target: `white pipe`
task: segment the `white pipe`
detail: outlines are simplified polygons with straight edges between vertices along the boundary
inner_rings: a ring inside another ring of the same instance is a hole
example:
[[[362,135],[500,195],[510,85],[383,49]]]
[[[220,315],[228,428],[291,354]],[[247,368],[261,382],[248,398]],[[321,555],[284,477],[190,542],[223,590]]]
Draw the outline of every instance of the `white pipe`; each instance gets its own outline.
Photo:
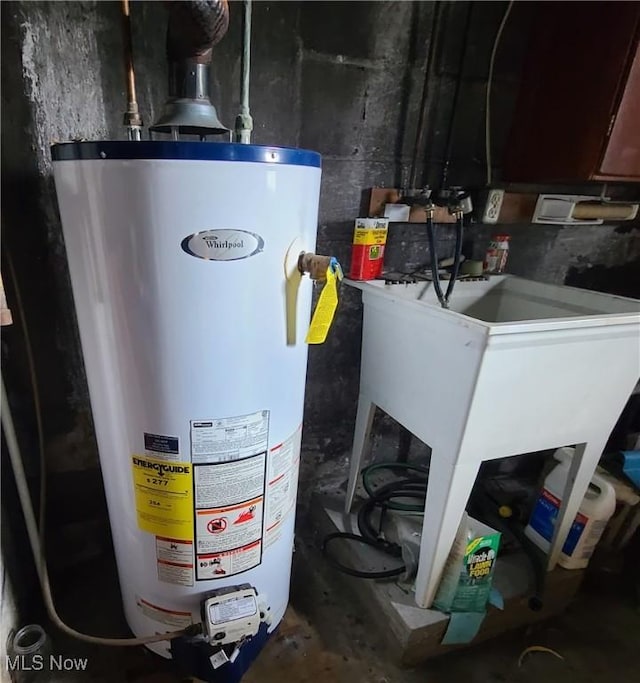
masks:
[[[57,614],[53,601],[48,573],[42,547],[39,538],[38,528],[32,504],[22,459],[4,384],[4,378],[1,377],[1,420],[7,445],[8,452],[27,529],[27,533],[40,583],[45,604],[49,618],[63,632],[82,641],[98,645],[117,646],[137,646],[167,640],[184,634],[184,631],[175,632],[137,638],[105,638],[87,635],[77,631],[66,625]]]
[[[486,88],[485,117],[485,147],[486,169],[486,180],[487,186],[491,186],[492,180],[491,135],[491,94],[495,61],[502,34],[514,4],[514,0],[510,0],[502,19],[495,37],[490,59],[488,76]]]
[[[241,105],[241,114],[250,115],[249,102],[250,76],[251,40],[251,30],[252,4],[251,0],[245,0],[244,7],[245,11],[244,16],[243,62],[242,65],[242,82]]]
[[[250,83],[251,35],[252,0],[245,0],[244,5],[244,28],[242,62],[241,99],[240,113],[236,119],[235,126],[236,142],[244,144],[250,144],[251,140],[251,133],[253,129],[253,120],[250,113],[249,98]]]

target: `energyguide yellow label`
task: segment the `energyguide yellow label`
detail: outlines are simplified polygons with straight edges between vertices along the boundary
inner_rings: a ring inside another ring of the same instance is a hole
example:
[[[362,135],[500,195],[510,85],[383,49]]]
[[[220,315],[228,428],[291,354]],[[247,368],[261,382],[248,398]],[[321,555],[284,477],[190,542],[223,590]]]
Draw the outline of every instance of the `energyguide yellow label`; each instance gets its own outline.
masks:
[[[141,455],[132,455],[133,478],[138,526],[142,530],[156,535],[183,540],[193,540],[193,503],[192,466],[190,462],[168,462]]]

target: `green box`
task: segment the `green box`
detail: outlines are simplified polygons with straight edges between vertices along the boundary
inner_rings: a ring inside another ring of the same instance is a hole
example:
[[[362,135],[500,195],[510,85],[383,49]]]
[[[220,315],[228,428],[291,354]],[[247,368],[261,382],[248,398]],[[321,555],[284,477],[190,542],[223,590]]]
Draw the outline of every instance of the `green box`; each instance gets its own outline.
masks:
[[[471,535],[471,540],[464,534],[462,540],[465,545],[460,545],[460,538],[455,539],[459,549],[457,553],[455,544],[446,564],[441,582],[433,604],[435,608],[443,612],[486,612],[501,536],[499,532],[471,517],[467,517],[466,532]]]

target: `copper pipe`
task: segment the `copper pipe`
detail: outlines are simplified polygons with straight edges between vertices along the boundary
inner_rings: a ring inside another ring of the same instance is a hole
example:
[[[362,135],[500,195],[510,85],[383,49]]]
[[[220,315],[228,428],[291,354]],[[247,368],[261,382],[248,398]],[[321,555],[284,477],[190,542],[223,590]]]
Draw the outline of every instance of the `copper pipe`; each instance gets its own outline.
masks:
[[[135,78],[133,58],[132,35],[130,13],[129,0],[121,0],[122,18],[123,46],[123,52],[126,77],[127,101],[127,109],[124,115],[124,124],[127,128],[130,139],[140,139],[140,129],[143,124],[139,112],[136,94]]]

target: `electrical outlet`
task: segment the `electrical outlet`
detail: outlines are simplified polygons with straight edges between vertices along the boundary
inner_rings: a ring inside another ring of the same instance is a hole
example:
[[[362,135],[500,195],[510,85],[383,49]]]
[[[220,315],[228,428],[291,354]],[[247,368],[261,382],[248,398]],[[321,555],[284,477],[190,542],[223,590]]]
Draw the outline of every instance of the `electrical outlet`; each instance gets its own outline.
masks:
[[[498,189],[491,189],[488,194],[484,212],[482,219],[482,223],[497,224],[504,197],[504,190]]]

